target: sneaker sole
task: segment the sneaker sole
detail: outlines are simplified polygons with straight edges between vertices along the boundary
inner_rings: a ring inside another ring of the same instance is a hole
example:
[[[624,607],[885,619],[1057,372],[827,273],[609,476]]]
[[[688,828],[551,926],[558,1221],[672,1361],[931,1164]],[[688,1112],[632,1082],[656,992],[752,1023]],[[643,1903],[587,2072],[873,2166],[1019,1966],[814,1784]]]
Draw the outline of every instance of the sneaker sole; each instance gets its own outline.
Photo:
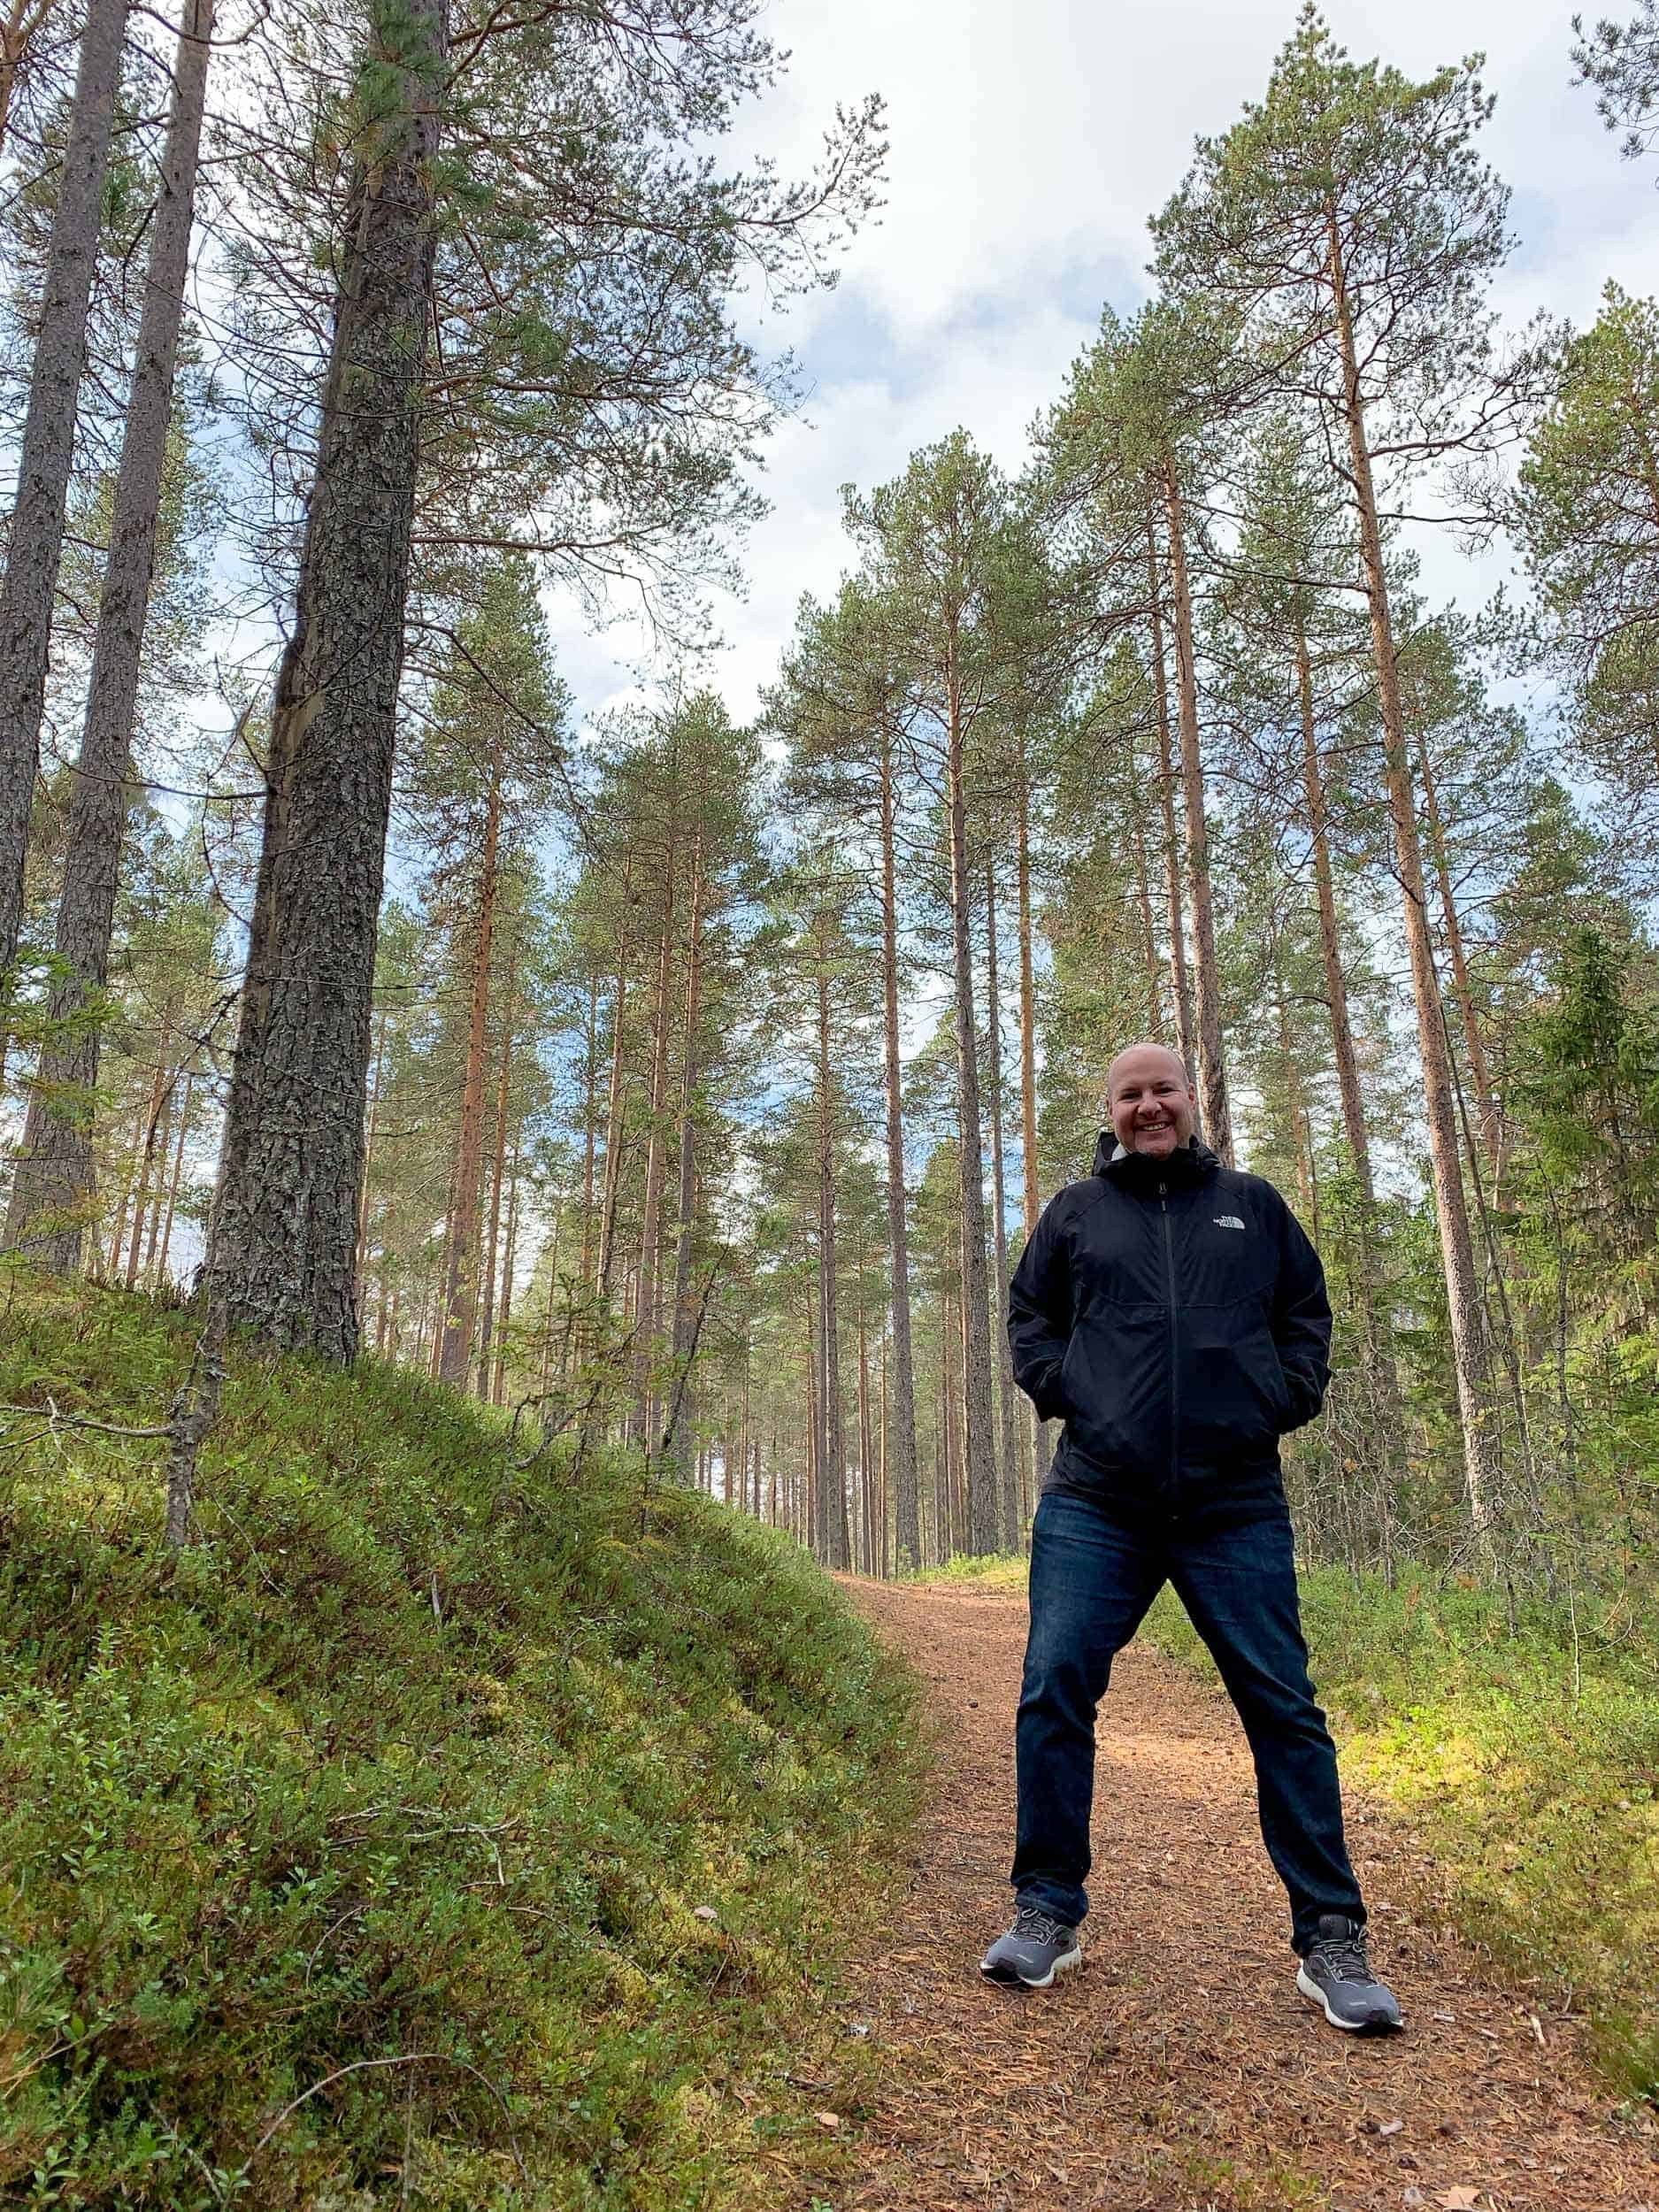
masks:
[[[1403,2022],[1375,2010],[1363,2020],[1343,2019],[1333,2009],[1326,1993],[1302,1969],[1299,1969],[1296,1982],[1297,1989],[1309,2001],[1320,2008],[1328,2023],[1341,2032],[1363,2036],[1386,2036],[1402,2032]]]
[[[990,1968],[981,1963],[981,1974],[986,1980],[1000,1986],[1042,1989],[1050,1987],[1057,1974],[1082,1966],[1083,1954],[1080,1945],[1077,1946],[1053,1962],[1047,1974],[1040,1978],[1032,1978],[1020,1973],[1017,1969]]]

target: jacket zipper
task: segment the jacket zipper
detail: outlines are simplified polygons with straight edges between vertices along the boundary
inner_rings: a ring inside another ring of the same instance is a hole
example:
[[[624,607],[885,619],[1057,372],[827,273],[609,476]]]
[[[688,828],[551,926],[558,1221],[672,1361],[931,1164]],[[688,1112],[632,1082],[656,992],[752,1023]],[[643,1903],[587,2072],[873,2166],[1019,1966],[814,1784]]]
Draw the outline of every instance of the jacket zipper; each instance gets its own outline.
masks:
[[[1163,1226],[1168,1300],[1167,1349],[1169,1373],[1170,1432],[1170,1479],[1171,1507],[1174,1508],[1179,1479],[1179,1373],[1176,1337],[1177,1320],[1171,1223],[1167,1201],[1167,1183],[1158,1185]]]

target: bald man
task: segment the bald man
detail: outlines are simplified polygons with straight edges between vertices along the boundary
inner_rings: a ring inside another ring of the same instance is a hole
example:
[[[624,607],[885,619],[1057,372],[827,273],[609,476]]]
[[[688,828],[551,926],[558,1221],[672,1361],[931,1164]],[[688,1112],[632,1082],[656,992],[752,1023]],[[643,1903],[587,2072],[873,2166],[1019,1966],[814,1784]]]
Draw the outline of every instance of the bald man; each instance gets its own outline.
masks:
[[[1066,1424],[1032,1530],[1029,1636],[1017,1726],[1016,1919],[981,1961],[988,1980],[1039,1988],[1082,1962],[1079,1929],[1087,1913],[1096,1715],[1115,1654],[1128,1643],[1164,1582],[1171,1583],[1214,1658],[1247,1732],[1256,1766],[1263,1839],[1289,1896],[1298,1989],[1339,2029],[1375,2035],[1400,2029],[1401,2008],[1368,1963],[1364,1905],[1346,1849],[1334,1747],[1310,1683],[1278,1442],[1321,1410],[1332,1317],[1318,1256],[1281,1195],[1263,1179],[1225,1168],[1194,1136],[1195,1095],[1181,1060],[1160,1043],[1139,1042],[1118,1055],[1108,1072],[1108,1118],[1089,1177],[1062,1190],[1043,1211],[1010,1286],[1009,1328],[1015,1374],[1041,1416]]]

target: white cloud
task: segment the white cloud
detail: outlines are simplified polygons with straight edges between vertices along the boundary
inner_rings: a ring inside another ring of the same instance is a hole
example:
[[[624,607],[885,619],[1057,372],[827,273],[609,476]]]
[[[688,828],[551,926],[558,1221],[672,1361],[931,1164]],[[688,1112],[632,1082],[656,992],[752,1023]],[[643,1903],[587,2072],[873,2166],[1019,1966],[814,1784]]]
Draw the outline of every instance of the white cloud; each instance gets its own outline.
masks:
[[[840,288],[772,327],[771,342],[795,344],[811,387],[804,419],[784,425],[771,446],[766,483],[774,511],[750,541],[749,598],[718,611],[728,646],[711,672],[737,715],[748,716],[787,642],[800,592],[830,590],[850,557],[839,526],[839,486],[874,484],[901,470],[911,450],[963,424],[1010,468],[1018,467],[1030,418],[1057,394],[1069,362],[1091,335],[1103,299],[1132,308],[1142,289],[1147,219],[1180,180],[1195,133],[1222,131],[1260,90],[1295,14],[1282,0],[779,0],[766,26],[795,56],[785,89],[737,135],[734,150],[775,152],[786,170],[810,161],[832,107],[879,88],[887,98],[892,145],[886,211],[849,253]],[[1659,208],[1655,165],[1623,165],[1586,89],[1570,88],[1570,10],[1538,0],[1335,0],[1327,11],[1336,34],[1356,56],[1379,55],[1416,75],[1480,48],[1498,105],[1486,151],[1513,188],[1519,248],[1499,288],[1498,304],[1517,322],[1540,306],[1586,320],[1609,274],[1632,290],[1659,291]],[[631,680],[605,641],[582,638],[573,616],[558,626],[566,672],[587,707],[621,695]],[[1479,598],[1482,577],[1451,556],[1434,559],[1433,587]]]

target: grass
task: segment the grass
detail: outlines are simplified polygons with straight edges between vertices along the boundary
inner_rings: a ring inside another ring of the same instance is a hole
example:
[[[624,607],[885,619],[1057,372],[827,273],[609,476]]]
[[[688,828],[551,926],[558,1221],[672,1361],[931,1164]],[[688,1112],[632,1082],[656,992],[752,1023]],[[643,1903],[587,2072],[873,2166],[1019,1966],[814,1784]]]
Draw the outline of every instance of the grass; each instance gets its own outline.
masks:
[[[164,2208],[573,2208],[655,2212],[804,2200],[837,2158],[833,2114],[856,2112],[865,2051],[833,2017],[836,1976],[853,1909],[889,1877],[919,1776],[912,1694],[833,1587],[788,1540],[687,1494],[644,1490],[637,1463],[515,1466],[502,1429],[451,1394],[372,1363],[352,1374],[239,1352],[201,1469],[203,1540],[175,1560],[160,1545],[160,1446],[0,1413],[0,2203]],[[0,1283],[0,1402],[142,1427],[162,1418],[191,1346],[186,1320],[120,1292],[55,1291],[15,1273]]]
[[[1659,1669],[1651,1652],[1626,1640],[1574,1638],[1564,1611],[1525,1608],[1511,1623],[1501,1596],[1414,1571],[1390,1590],[1379,1577],[1356,1582],[1340,1569],[1311,1569],[1302,1575],[1302,1608],[1315,1678],[1341,1745],[1344,1774],[1396,1806],[1432,1847],[1443,1876],[1446,1903],[1461,1925],[1515,1971],[1586,2014],[1604,2070],[1617,2084],[1649,2097],[1659,2095],[1659,2028],[1650,1963],[1659,1953]],[[1141,1632],[1156,1648],[1206,1671],[1211,1664],[1179,1603],[1165,1591]],[[1017,1594],[1026,1585],[1024,1559],[954,1560],[933,1577]]]

